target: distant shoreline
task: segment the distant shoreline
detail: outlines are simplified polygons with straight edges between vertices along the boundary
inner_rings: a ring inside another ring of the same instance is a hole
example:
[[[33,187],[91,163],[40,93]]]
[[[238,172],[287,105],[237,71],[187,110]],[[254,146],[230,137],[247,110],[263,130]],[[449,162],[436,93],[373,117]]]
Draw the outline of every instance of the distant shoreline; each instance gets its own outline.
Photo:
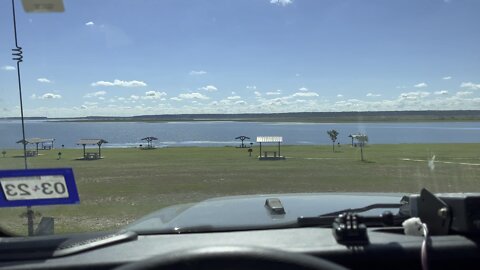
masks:
[[[185,122],[226,121],[249,122],[292,122],[315,123],[331,123],[384,122],[469,122],[480,121],[480,110],[456,110],[452,111],[373,111],[351,112],[311,112],[279,113],[257,114],[178,114],[156,115],[143,115],[123,117],[117,116],[96,116],[65,118],[29,117],[24,118],[27,120],[34,120],[58,122]],[[0,118],[4,120],[20,120],[20,117],[8,117],[6,118]]]
[[[114,122],[125,123],[131,122],[156,123],[181,122],[249,122],[269,123],[267,122],[284,123],[387,123],[391,122],[406,123],[437,122],[479,122],[480,118],[476,119],[404,119],[373,119],[361,120],[361,121],[353,119],[330,119],[326,120],[310,119],[283,119],[279,118],[279,119],[264,120],[252,119],[232,119],[226,120],[206,119],[198,120],[200,119],[188,120],[140,120],[136,119],[118,120],[110,119],[86,120],[46,120],[49,122],[53,122],[90,123],[105,123],[109,122],[114,123]]]
[[[138,146],[111,146],[105,145],[101,147],[102,151],[107,150],[121,151],[126,150],[133,150],[131,149],[150,151],[175,148],[182,149],[219,149],[223,148],[228,149],[247,150],[251,148],[258,152],[258,143],[256,143],[251,147],[246,147],[244,148],[238,147],[238,143],[232,145],[207,145],[203,146],[195,145],[154,145],[154,148],[150,149],[142,149]],[[477,146],[479,143],[467,142],[462,142],[428,143],[418,142],[420,143],[367,143],[365,147],[367,148],[374,147],[401,146],[439,146],[468,145]],[[65,148],[57,147],[49,150],[39,149],[39,154],[58,153],[57,151],[82,151],[82,146],[76,147],[63,147]],[[290,147],[332,147],[331,143],[324,144],[282,144],[281,148]],[[23,148],[2,148],[2,150],[9,151],[14,151],[14,153],[19,154],[23,153]],[[357,146],[353,146],[349,143],[342,143],[339,147],[346,147],[357,148]],[[86,147],[87,151],[97,151],[98,147]],[[268,145],[265,147],[277,147],[274,145]],[[27,150],[36,150],[33,148],[27,148]],[[0,154],[0,158],[2,158],[1,153]]]

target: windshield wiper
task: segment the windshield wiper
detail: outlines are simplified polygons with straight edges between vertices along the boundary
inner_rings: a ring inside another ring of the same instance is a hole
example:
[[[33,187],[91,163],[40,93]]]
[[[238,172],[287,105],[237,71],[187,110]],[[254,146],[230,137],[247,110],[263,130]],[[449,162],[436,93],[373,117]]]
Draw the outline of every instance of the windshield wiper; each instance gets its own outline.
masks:
[[[350,213],[360,213],[375,209],[395,208],[396,209],[400,208],[403,205],[400,203],[380,203],[378,204],[374,204],[359,208],[351,208],[324,214],[314,217],[307,217],[301,216],[297,218],[297,222],[299,226],[305,227],[312,226],[322,226],[331,227],[336,218],[343,214]],[[361,222],[368,226],[394,226],[400,224],[406,219],[406,217],[395,215],[388,211],[385,211],[382,215],[378,216],[361,216]]]
[[[400,203],[379,203],[377,204],[372,204],[364,207],[358,208],[351,208],[333,212],[328,213],[320,215],[320,217],[329,216],[337,216],[344,213],[348,212],[349,213],[360,213],[368,211],[374,209],[394,208],[398,208],[402,206],[402,204]]]

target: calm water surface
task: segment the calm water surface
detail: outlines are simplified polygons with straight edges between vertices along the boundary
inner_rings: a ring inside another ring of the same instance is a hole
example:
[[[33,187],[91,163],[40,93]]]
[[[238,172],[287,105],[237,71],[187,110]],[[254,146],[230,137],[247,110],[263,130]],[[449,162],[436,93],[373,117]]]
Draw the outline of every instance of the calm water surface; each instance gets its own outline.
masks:
[[[157,123],[131,122],[101,122],[97,123],[26,121],[26,137],[54,138],[56,147],[63,145],[68,148],[77,147],[76,143],[79,139],[94,138],[101,138],[110,142],[104,147],[133,147],[143,143],[140,139],[151,135],[160,139],[154,143],[157,146],[230,146],[240,144],[234,138],[243,135],[250,137],[254,143],[256,136],[283,136],[285,144],[305,145],[312,144],[327,144],[331,143],[326,131],[335,128],[339,133],[339,142],[346,145],[352,141],[347,135],[360,132],[368,134],[370,144],[426,143],[474,143],[480,141],[480,122],[431,122],[409,123],[275,123],[253,122],[179,122]],[[21,139],[21,128],[20,121],[0,121],[0,148],[22,148],[15,142]]]

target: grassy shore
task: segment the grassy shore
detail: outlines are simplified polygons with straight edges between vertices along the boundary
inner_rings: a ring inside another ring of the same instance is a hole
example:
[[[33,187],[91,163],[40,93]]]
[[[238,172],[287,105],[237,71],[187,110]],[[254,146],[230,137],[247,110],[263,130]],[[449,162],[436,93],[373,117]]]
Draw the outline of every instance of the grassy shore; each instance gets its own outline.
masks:
[[[169,205],[202,200],[213,197],[231,195],[270,193],[311,192],[364,192],[418,192],[423,186],[435,192],[480,192],[480,144],[401,144],[397,145],[370,145],[363,150],[367,161],[360,161],[360,149],[344,145],[332,152],[332,146],[284,146],[281,153],[288,158],[283,161],[260,161],[254,157],[259,154],[256,148],[250,158],[247,150],[230,147],[184,147],[143,150],[134,148],[122,149],[102,149],[103,160],[85,161],[75,160],[83,155],[81,149],[69,149],[41,151],[39,156],[28,159],[29,168],[73,167],[81,200],[80,205],[37,207],[33,208],[41,215],[55,217],[55,232],[70,232],[118,228],[150,212]],[[0,226],[18,233],[25,233],[25,219],[21,218],[24,208],[5,208],[0,210]],[[24,167],[21,150],[7,150],[6,156],[0,159],[0,169],[16,169]],[[434,168],[427,162],[434,154],[435,158]],[[61,160],[57,160],[58,151],[62,152]]]

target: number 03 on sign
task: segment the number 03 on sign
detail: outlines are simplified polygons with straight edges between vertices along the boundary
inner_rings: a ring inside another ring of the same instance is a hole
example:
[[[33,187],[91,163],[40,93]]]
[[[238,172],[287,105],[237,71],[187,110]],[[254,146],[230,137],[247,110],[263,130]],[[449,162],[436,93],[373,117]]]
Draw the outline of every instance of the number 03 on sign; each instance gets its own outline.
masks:
[[[35,170],[18,170],[0,171],[0,183],[3,195],[0,202],[0,206],[24,206],[54,204],[71,204],[78,203],[79,199],[73,175],[72,169],[37,169]]]

